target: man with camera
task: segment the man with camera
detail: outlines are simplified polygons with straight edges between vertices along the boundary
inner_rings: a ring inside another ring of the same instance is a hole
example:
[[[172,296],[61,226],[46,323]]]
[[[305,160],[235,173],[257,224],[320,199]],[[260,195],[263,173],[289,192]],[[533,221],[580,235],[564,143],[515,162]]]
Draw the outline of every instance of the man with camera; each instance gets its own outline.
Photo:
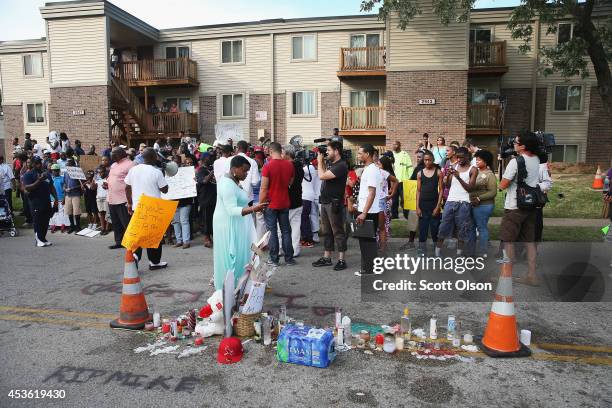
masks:
[[[500,190],[507,190],[500,230],[500,238],[504,243],[504,259],[508,262],[511,274],[512,264],[515,258],[514,243],[519,242],[525,243],[528,261],[528,275],[520,282],[533,286],[538,286],[538,279],[536,275],[536,210],[538,203],[528,199],[525,194],[535,195],[535,190],[538,189],[540,161],[539,155],[540,151],[537,135],[532,132],[522,131],[513,141],[516,158],[511,159],[504,172],[499,186]]]
[[[348,165],[342,158],[342,142],[337,140],[328,141],[327,149],[319,149],[317,159],[317,172],[322,184],[320,197],[322,232],[324,236],[324,255],[312,264],[315,267],[332,266],[331,254],[334,250],[338,250],[338,260],[333,269],[337,271],[346,269],[345,254],[347,247],[347,237],[345,229],[345,222],[346,216],[345,212],[344,199],[345,188],[348,174]],[[329,169],[324,168],[325,152],[329,163]]]

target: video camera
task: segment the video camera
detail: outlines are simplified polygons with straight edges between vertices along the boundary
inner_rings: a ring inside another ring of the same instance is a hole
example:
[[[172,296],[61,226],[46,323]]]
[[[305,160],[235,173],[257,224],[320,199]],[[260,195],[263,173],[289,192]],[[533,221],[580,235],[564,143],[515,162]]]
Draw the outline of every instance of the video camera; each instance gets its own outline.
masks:
[[[316,139],[315,138],[313,143],[318,144],[315,148],[325,157],[327,157],[327,145],[326,143],[334,141],[343,144],[343,137],[339,136],[334,135],[334,136],[328,138],[324,137]],[[352,156],[352,152],[343,148],[342,153],[342,159],[346,161],[347,163],[351,160]]]
[[[538,130],[535,134],[538,140],[538,151],[547,154],[552,152],[552,147],[556,145],[554,134],[550,133],[544,133]],[[500,150],[500,154],[503,159],[518,155],[514,149],[514,142],[516,138],[516,134],[512,136],[508,137],[507,141],[501,145]]]

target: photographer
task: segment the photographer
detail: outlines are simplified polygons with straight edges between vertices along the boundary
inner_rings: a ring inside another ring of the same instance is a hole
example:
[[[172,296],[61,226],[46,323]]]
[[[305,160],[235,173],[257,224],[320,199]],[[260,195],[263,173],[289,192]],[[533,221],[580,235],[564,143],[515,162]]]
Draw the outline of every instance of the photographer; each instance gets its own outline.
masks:
[[[536,247],[535,243],[536,233],[536,208],[518,208],[517,191],[519,173],[523,167],[527,172],[523,182],[530,187],[535,188],[539,183],[540,160],[539,156],[540,152],[538,139],[535,133],[523,131],[513,141],[516,157],[510,160],[504,172],[499,186],[500,190],[507,190],[504,207],[504,214],[502,218],[500,230],[500,238],[504,243],[504,259],[509,259],[510,274],[512,269],[512,263],[515,259],[514,242],[524,242],[527,250],[528,266],[528,277],[518,282],[537,287],[539,283],[536,274]]]
[[[333,269],[337,271],[346,269],[345,254],[347,247],[347,237],[345,229],[345,218],[344,194],[348,172],[348,166],[342,158],[342,143],[338,141],[329,141],[326,150],[329,163],[329,170],[324,167],[324,154],[319,150],[317,158],[317,171],[319,178],[322,182],[320,201],[321,205],[321,214],[322,232],[324,236],[324,255],[312,264],[315,267],[332,266],[331,254],[334,250],[338,250],[338,260]]]

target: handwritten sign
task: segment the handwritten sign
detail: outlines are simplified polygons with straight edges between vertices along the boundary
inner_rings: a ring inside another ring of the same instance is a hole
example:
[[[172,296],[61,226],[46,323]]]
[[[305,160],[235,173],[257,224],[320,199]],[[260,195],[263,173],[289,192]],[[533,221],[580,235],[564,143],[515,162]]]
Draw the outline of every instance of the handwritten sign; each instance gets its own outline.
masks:
[[[79,167],[75,167],[67,166],[65,169],[69,176],[71,178],[75,180],[86,180],[85,174],[84,174],[83,170]]]
[[[100,165],[100,156],[90,155],[81,155],[79,158],[79,163],[80,167],[83,171],[94,170]]]
[[[195,178],[195,170],[193,166],[188,167],[179,167],[176,175],[172,177],[166,176],[165,178],[168,184],[168,194],[162,194],[162,198],[169,200],[174,200],[184,198],[195,197],[197,194]]]
[[[122,246],[129,250],[134,251],[139,248],[157,248],[175,213],[178,202],[165,200],[144,195],[142,195],[126,230],[122,242]]]
[[[403,182],[403,198],[404,202],[403,207],[407,210],[416,210],[416,202],[417,180],[407,180]]]
[[[253,282],[248,293],[248,297],[245,304],[242,307],[240,311],[243,314],[253,314],[260,313],[263,307],[263,304],[265,293],[266,284],[261,282]]]
[[[237,123],[216,123],[215,126],[215,139],[223,143],[227,143],[228,139],[231,139],[235,142],[241,140],[245,140],[243,134],[243,129],[241,125]]]

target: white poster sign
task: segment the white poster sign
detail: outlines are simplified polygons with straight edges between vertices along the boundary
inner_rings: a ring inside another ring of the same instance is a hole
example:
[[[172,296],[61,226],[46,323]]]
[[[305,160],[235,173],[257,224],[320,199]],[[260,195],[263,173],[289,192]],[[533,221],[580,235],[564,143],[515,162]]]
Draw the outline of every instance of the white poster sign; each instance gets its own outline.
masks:
[[[243,129],[241,125],[237,123],[216,123],[215,126],[215,139],[223,143],[224,143],[231,139],[235,142],[241,140],[246,140],[243,135]]]
[[[69,177],[75,180],[86,180],[86,177],[83,171],[80,167],[73,167],[67,166],[65,169],[66,173],[68,173]]]
[[[168,194],[162,194],[162,198],[168,200],[174,200],[184,198],[195,197],[197,194],[195,178],[195,170],[193,166],[188,167],[179,167],[176,175],[172,177],[166,176],[165,178],[168,184]]]
[[[266,284],[259,282],[253,282],[248,292],[248,297],[245,304],[240,311],[243,314],[253,314],[260,313],[263,307],[263,304],[265,293]]]

